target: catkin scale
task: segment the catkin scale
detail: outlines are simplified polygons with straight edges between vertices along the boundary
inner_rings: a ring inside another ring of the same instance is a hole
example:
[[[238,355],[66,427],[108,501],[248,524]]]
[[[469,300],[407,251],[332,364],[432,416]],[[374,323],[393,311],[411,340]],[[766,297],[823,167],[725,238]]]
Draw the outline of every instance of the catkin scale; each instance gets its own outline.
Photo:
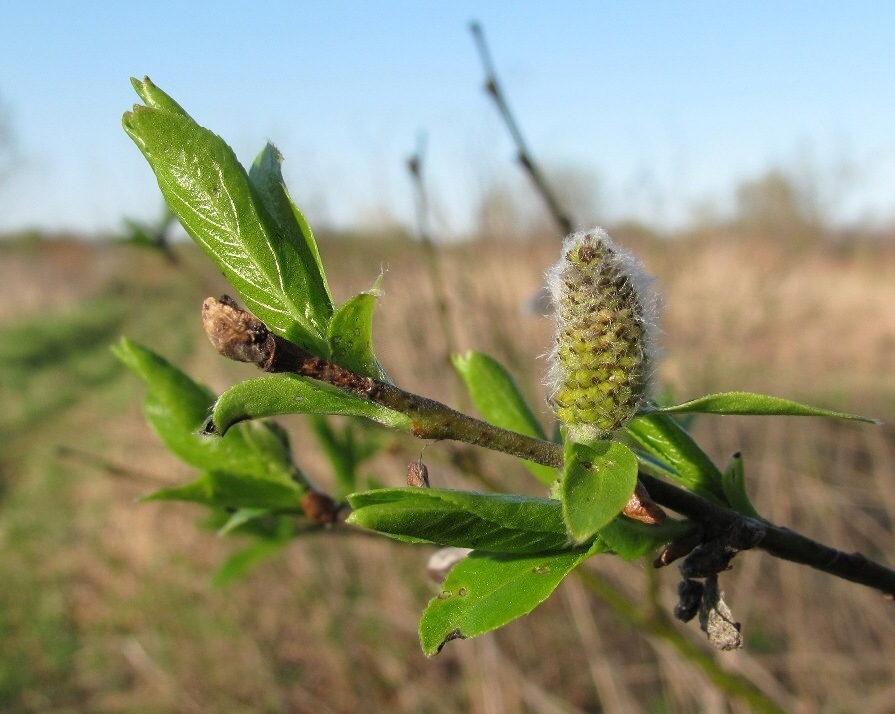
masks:
[[[627,423],[648,401],[657,351],[656,336],[657,298],[649,279],[637,258],[617,247],[602,228],[572,234],[565,239],[560,260],[548,273],[547,278],[555,310],[556,328],[548,378],[550,401],[558,418],[578,441],[606,438]]]

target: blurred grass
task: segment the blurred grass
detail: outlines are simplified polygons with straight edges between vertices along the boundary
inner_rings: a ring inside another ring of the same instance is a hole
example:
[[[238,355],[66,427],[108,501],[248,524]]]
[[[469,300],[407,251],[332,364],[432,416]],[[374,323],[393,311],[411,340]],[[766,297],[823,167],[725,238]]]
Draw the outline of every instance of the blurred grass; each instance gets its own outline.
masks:
[[[714,692],[674,651],[636,635],[572,580],[534,614],[489,637],[451,644],[433,661],[422,657],[415,637],[418,616],[433,591],[423,572],[429,551],[370,538],[317,536],[293,543],[281,556],[262,562],[246,579],[223,590],[210,587],[215,568],[240,544],[199,528],[200,511],[187,505],[133,503],[156,485],[183,482],[192,475],[157,443],[141,416],[142,387],[113,360],[108,348],[121,333],[144,342],[217,390],[254,372],[216,357],[203,340],[198,311],[202,298],[228,289],[191,246],[176,246],[183,268],[172,268],[161,257],[123,245],[58,240],[0,244],[0,574],[0,711],[9,712],[645,712],[744,711]],[[692,237],[663,242],[620,229],[613,237],[642,256],[665,294],[663,379],[680,399],[723,388],[764,391],[891,419],[895,408],[895,252],[882,246],[790,250],[773,241]],[[744,623],[747,650],[720,657],[725,667],[744,674],[793,712],[889,712],[895,697],[895,617],[891,605],[867,590],[758,554],[745,554],[722,580],[735,614]],[[742,449],[754,502],[769,518],[840,547],[894,562],[895,484],[892,429],[800,419],[702,418],[695,425],[697,436],[720,464]],[[537,287],[558,246],[492,242],[448,247],[443,254],[458,348],[486,350],[509,365],[536,405],[543,405],[542,360],[551,340],[551,326],[519,309]],[[380,359],[401,386],[456,404],[456,381],[443,368],[443,346],[417,246],[403,240],[372,242],[323,240],[321,248],[338,301],[371,286],[382,266],[387,271],[375,328]],[[513,460],[435,443],[424,454],[435,484],[475,487],[456,465],[468,462],[508,489],[540,491]],[[386,485],[398,485],[423,445],[399,439],[367,469]],[[590,565],[641,604],[650,585],[641,567],[597,558]],[[324,487],[333,484],[304,424],[287,421],[302,466]],[[675,571],[659,573],[660,600],[669,609],[674,602]],[[703,639],[694,626],[681,626],[698,643]]]

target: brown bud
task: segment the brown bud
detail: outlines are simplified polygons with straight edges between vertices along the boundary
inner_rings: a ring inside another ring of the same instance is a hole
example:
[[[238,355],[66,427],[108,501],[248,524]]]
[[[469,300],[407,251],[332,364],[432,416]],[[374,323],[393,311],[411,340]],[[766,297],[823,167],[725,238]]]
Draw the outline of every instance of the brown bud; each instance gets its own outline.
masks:
[[[427,488],[430,486],[428,475],[428,469],[421,459],[409,464],[407,470],[407,486]]]
[[[320,525],[333,523],[337,520],[340,508],[338,504],[329,496],[321,492],[312,489],[305,492],[301,499],[300,505],[307,518],[313,522]]]
[[[703,534],[700,528],[693,532],[679,539],[668,544],[661,552],[653,563],[653,567],[657,568],[664,567],[692,552],[702,541]]]
[[[653,501],[648,492],[641,482],[637,481],[634,492],[622,512],[625,516],[651,525],[655,525],[663,522],[666,517],[664,510],[657,504]]]

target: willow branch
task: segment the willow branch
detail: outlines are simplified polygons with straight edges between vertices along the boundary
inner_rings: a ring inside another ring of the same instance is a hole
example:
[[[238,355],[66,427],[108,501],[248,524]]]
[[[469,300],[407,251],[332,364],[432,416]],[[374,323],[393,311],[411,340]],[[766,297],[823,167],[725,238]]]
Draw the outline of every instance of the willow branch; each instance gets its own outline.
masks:
[[[558,469],[563,468],[563,450],[561,445],[509,431],[457,411],[439,402],[408,392],[397,387],[353,372],[308,352],[270,331],[263,322],[239,307],[225,295],[219,300],[209,297],[203,304],[203,323],[207,336],[219,353],[231,359],[254,364],[266,373],[288,372],[324,382],[405,414],[411,418],[411,433],[422,439],[459,441],[505,453]],[[895,597],[895,571],[871,560],[859,553],[845,553],[785,528],[751,518],[640,471],[637,490],[623,512],[626,516],[650,523],[660,522],[665,514],[656,504],[667,507],[701,525],[705,540],[732,533],[747,534],[738,549],[757,547],[778,558],[805,565],[832,575],[879,590],[891,598]]]
[[[203,325],[207,336],[219,353],[237,361],[252,363],[265,372],[274,373],[288,372],[321,381],[411,417],[410,433],[419,438],[430,440],[454,440],[501,452],[561,470],[563,466],[562,448],[553,443],[507,430],[457,411],[439,402],[402,390],[394,385],[361,375],[310,353],[270,331],[262,321],[240,307],[227,295],[220,299],[208,298],[203,302]],[[666,515],[652,500],[639,482],[623,512],[630,517],[649,524],[661,522]]]
[[[760,539],[755,546],[775,557],[808,566],[835,576],[880,590],[890,598],[895,597],[895,571],[871,560],[857,552],[848,553],[820,543],[787,528],[746,517],[735,511],[718,505],[698,495],[641,472],[640,478],[656,502],[699,523],[714,533],[737,531],[756,533]]]

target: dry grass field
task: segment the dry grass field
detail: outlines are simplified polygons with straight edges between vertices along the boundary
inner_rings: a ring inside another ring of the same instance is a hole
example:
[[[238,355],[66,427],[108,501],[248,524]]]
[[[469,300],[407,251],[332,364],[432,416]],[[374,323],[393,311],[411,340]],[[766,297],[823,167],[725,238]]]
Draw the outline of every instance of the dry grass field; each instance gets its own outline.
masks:
[[[122,333],[142,341],[218,391],[255,372],[219,358],[203,340],[198,309],[204,296],[227,291],[204,258],[186,245],[175,247],[183,262],[174,268],[157,256],[126,245],[58,240],[0,244],[0,710],[4,712],[186,713],[299,713],[408,712],[437,714],[746,712],[747,707],[720,694],[669,645],[646,639],[572,577],[537,611],[490,636],[451,643],[434,660],[423,657],[415,636],[418,617],[434,590],[423,569],[431,549],[336,533],[297,540],[224,589],[210,584],[216,568],[242,542],[218,537],[202,524],[202,511],[189,505],[134,502],[158,485],[185,482],[193,474],[160,446],[141,415],[142,385],[115,362],[108,348]],[[693,424],[697,437],[720,464],[741,449],[753,500],[766,517],[847,551],[858,550],[895,566],[895,249],[876,246],[789,248],[758,239],[694,236],[659,242],[619,229],[613,237],[642,256],[664,294],[662,380],[680,400],[714,390],[762,391],[885,418],[884,427],[810,419],[702,417]],[[873,592],[756,552],[740,555],[721,582],[746,635],[745,649],[712,656],[793,713],[895,712],[895,606]],[[509,365],[534,402],[544,404],[540,380],[552,330],[545,320],[522,311],[558,248],[546,240],[539,245],[501,243],[453,246],[442,252],[457,350],[482,349]],[[384,293],[375,322],[379,359],[400,386],[469,409],[446,360],[446,349],[422,255],[413,243],[322,240],[321,249],[337,300],[369,287],[384,269]],[[654,586],[666,610],[673,606],[678,575],[599,556],[586,565],[640,605]],[[388,449],[365,468],[383,484],[399,485],[422,444],[384,434]],[[439,487],[482,487],[455,467],[463,453],[451,444],[433,444],[425,450],[431,476]],[[332,479],[300,418],[285,421],[301,466],[323,487]],[[512,459],[483,454],[476,462],[483,476],[507,489],[539,492]],[[702,633],[692,623],[679,628],[707,653]]]

